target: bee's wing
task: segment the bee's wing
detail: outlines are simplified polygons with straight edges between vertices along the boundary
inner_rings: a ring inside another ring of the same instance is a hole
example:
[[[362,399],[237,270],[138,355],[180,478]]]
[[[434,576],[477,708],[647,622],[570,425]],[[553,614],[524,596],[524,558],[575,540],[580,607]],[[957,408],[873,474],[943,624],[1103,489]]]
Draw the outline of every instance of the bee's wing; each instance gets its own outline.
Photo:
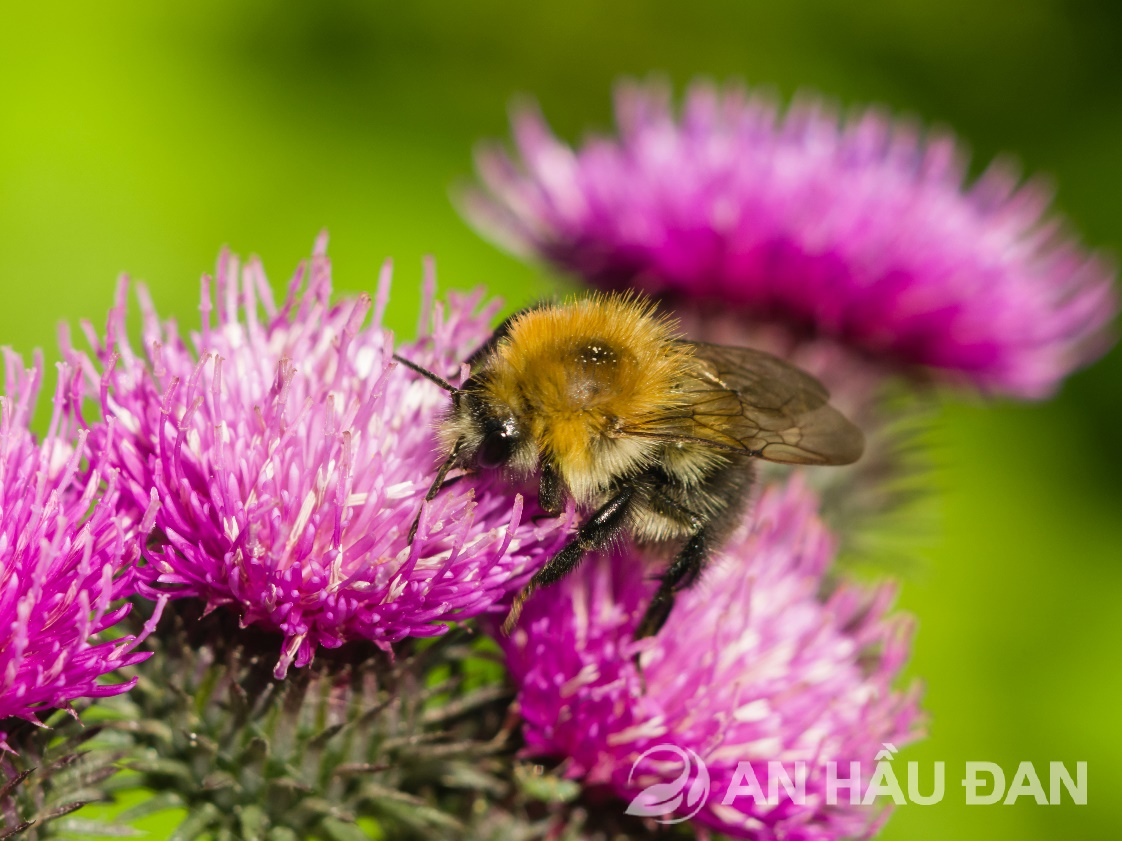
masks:
[[[771,461],[794,464],[828,465],[847,464],[857,460],[864,449],[863,433],[828,403],[829,393],[815,378],[778,358],[758,350],[692,342],[696,362],[695,373],[682,383],[682,407],[620,433],[672,441],[694,441],[727,450],[743,452]]]

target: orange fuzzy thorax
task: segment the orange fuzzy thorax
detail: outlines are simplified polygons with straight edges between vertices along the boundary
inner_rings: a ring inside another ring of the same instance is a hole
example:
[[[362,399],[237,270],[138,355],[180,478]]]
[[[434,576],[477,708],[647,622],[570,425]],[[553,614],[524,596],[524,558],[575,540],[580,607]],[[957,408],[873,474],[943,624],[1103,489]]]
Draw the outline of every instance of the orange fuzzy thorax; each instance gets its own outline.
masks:
[[[665,413],[682,401],[675,393],[684,365],[692,356],[691,346],[677,342],[673,323],[656,315],[648,302],[628,297],[599,295],[527,311],[515,319],[507,336],[498,345],[485,389],[491,398],[530,420],[530,431],[544,457],[552,461],[578,500],[595,492],[597,477],[618,475],[647,461],[655,447],[649,442],[619,439],[611,434],[617,428],[642,424],[643,420]]]

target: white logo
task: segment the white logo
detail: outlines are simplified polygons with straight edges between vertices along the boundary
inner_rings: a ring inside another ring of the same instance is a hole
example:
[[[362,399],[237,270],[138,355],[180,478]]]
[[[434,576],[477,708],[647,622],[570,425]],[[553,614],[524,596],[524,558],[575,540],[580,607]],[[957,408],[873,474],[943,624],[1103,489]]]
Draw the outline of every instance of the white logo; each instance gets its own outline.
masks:
[[[652,759],[650,763],[660,770],[668,764],[673,768],[680,765],[681,771],[676,778],[668,782],[655,783],[644,788],[629,804],[625,813],[643,817],[654,817],[658,823],[675,824],[692,818],[706,802],[710,788],[710,778],[705,764],[694,751],[667,744],[661,744],[644,751],[633,763],[628,779],[629,786],[641,763],[658,753],[670,753],[676,760],[664,760]],[[666,817],[676,812],[680,807],[690,811],[675,817]]]

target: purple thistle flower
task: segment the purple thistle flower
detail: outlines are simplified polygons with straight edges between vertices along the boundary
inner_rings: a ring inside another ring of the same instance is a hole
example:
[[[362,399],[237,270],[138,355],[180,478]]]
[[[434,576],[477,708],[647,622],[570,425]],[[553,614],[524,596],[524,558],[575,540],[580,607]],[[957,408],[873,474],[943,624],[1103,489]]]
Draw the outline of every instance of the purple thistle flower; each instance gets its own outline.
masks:
[[[529,601],[516,632],[503,643],[517,687],[528,755],[562,757],[567,775],[608,787],[629,801],[648,785],[671,782],[682,768],[661,766],[643,753],[661,744],[695,752],[706,764],[711,785],[708,798],[693,820],[734,836],[761,839],[831,839],[866,835],[884,818],[883,809],[850,805],[844,789],[836,806],[827,805],[826,761],[838,761],[838,778],[848,778],[851,761],[861,761],[866,784],[882,742],[901,744],[917,736],[917,692],[894,692],[892,685],[909,652],[911,624],[905,616],[886,616],[895,591],[890,585],[871,589],[842,583],[822,601],[823,582],[834,553],[834,541],[816,516],[817,499],[797,476],[784,486],[771,485],[697,585],[681,594],[665,628],[657,637],[634,644],[630,638],[657,583],[630,551],[589,561],[577,572]],[[798,762],[806,763],[805,799],[800,803],[778,787],[779,802],[766,807],[743,795],[723,804],[740,762],[750,762],[764,794],[768,789],[768,761],[779,761],[794,781]],[[642,650],[642,677],[635,669],[632,656]]]
[[[389,290],[390,264],[383,268],[376,302],[366,295],[332,304],[330,266],[322,236],[309,266],[299,268],[278,308],[260,264],[252,259],[241,272],[236,257],[223,253],[213,282],[218,318],[212,324],[211,278],[202,279],[202,329],[183,339],[172,322],[160,322],[144,288],[140,286],[144,355],[134,352],[125,333],[125,283],[120,289],[104,343],[86,326],[105,373],[82,357],[87,381],[98,385],[105,424],[97,427],[97,450],[122,473],[122,508],[136,519],[157,499],[153,532],[140,573],[143,593],[202,598],[210,609],[229,604],[241,614],[242,622],[278,630],[285,636],[276,677],[310,662],[318,646],[333,648],[355,639],[371,640],[384,648],[404,637],[442,634],[447,622],[483,613],[524,582],[547,557],[563,524],[555,519],[535,527],[512,491],[476,481],[450,487],[426,507],[415,542],[409,546],[406,536],[434,474],[436,453],[433,426],[448,402],[447,393],[391,360],[393,339],[380,325]],[[436,304],[431,332],[401,354],[439,373],[457,369],[461,360],[486,339],[495,304],[476,314],[479,295],[452,298],[448,311]],[[430,309],[434,277],[428,266],[426,312]],[[373,324],[362,326],[373,305]]]
[[[112,605],[131,591],[139,548],[136,533],[114,516],[121,494],[117,473],[94,470],[83,477],[79,463],[89,455],[86,430],[75,430],[72,415],[64,410],[67,367],[62,366],[48,431],[39,442],[29,429],[42,377],[42,358],[37,353],[33,366],[25,370],[20,356],[5,348],[6,394],[0,402],[0,683],[0,721],[13,716],[37,723],[39,712],[67,706],[72,700],[120,694],[135,685],[136,679],[104,686],[98,680],[115,670],[144,661],[150,655],[135,648],[157,622],[162,603],[140,637],[127,636],[102,640],[99,635],[112,628],[129,612],[130,605]],[[0,731],[0,748],[9,749]]]
[[[516,252],[539,255],[603,288],[640,288],[667,298],[680,309],[738,310],[748,322],[779,322],[799,334],[828,337],[897,367],[926,366],[989,391],[1030,398],[1047,396],[1072,369],[1088,362],[1107,347],[1106,329],[1117,310],[1112,270],[1101,257],[1085,253],[1048,209],[1049,196],[1039,183],[1021,184],[1009,168],[998,163],[967,187],[963,155],[952,138],[868,109],[842,119],[826,104],[807,96],[783,113],[764,95],[697,83],[687,93],[680,118],[674,115],[666,86],[621,84],[616,101],[619,138],[594,138],[575,151],[555,138],[538,112],[524,107],[512,117],[517,158],[491,146],[478,155],[478,170],[485,188],[466,195],[466,212],[485,233]]]

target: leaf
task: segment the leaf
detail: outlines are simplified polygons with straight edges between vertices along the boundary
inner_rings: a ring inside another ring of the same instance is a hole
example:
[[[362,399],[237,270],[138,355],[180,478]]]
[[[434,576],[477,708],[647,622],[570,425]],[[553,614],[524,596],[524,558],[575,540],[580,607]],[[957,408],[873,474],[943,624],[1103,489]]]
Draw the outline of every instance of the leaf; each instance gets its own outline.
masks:
[[[426,805],[410,805],[399,799],[392,800],[387,798],[379,800],[379,809],[393,816],[412,827],[431,832],[434,826],[459,833],[464,831],[463,825],[455,818],[433,807]]]
[[[44,776],[47,777],[53,776],[65,769],[73,765],[88,754],[85,752],[74,752],[62,756],[54,760],[44,767]]]
[[[90,799],[105,799],[100,793],[99,784],[105,781],[119,773],[121,769],[114,765],[109,764],[102,767],[91,770],[83,769],[78,769],[79,773],[69,775],[80,780],[84,788],[92,788],[98,791],[98,794]],[[55,779],[65,779],[62,774]]]
[[[449,787],[476,791],[489,794],[495,797],[501,797],[507,793],[509,786],[505,781],[483,769],[479,763],[473,764],[465,762],[453,764],[441,777],[441,783]]]
[[[344,822],[334,818],[326,817],[321,821],[321,828],[330,841],[370,841],[369,836],[355,824]]]
[[[72,813],[80,809],[86,805],[88,801],[82,800],[76,800],[64,804],[41,816],[38,820],[44,824],[48,822]]]
[[[0,789],[0,800],[6,797],[29,776],[37,769],[33,767],[22,772],[16,776],[8,780]],[[1,838],[6,836],[0,836]]]
[[[170,777],[177,780],[184,786],[192,786],[194,781],[192,772],[183,764],[175,760],[165,759],[152,755],[132,759],[126,766],[131,770],[146,774]]]
[[[254,737],[245,750],[241,758],[241,764],[244,765],[256,764],[264,760],[268,757],[270,751],[268,742],[265,738],[259,737]]]
[[[355,816],[349,813],[346,809],[332,801],[321,797],[306,797],[300,803],[301,809],[316,815],[322,820],[333,818],[337,820],[341,817],[353,821]]]
[[[75,748],[99,735],[105,727],[101,724],[97,724],[99,725],[87,727],[68,736],[63,743],[67,748]]]
[[[372,774],[382,772],[387,770],[393,766],[389,764],[355,763],[343,763],[335,767],[332,772],[334,776],[343,777]]]
[[[338,733],[346,726],[344,722],[329,727],[308,741],[308,747],[312,749],[317,749],[321,747]]]
[[[215,791],[228,788],[239,788],[238,780],[231,773],[221,770],[215,770],[210,773],[201,781],[200,788],[205,791]]]
[[[174,792],[161,792],[150,797],[140,803],[123,811],[116,816],[118,820],[131,823],[139,819],[165,810],[184,807],[185,803],[180,795]]]
[[[264,810],[260,807],[255,805],[249,805],[242,808],[238,815],[242,841],[260,841],[264,838],[269,822]]]
[[[566,803],[576,799],[580,792],[580,785],[574,781],[553,774],[541,773],[540,766],[528,766],[524,764],[517,764],[514,769],[514,779],[520,790],[530,798],[547,803]]]
[[[0,835],[0,841],[5,841],[10,838],[34,825],[35,821],[26,821],[9,830],[3,831]]]
[[[164,743],[171,741],[174,732],[172,728],[162,721],[149,719],[141,720],[128,720],[107,722],[103,725],[106,729],[126,733],[152,736],[157,740]]]
[[[169,837],[167,841],[193,841],[198,838],[214,825],[220,814],[218,809],[213,804],[207,803],[198,807],[181,822]]]
[[[66,818],[52,824],[52,835],[61,833],[95,836],[99,838],[127,838],[142,837],[146,833],[120,823],[109,823],[100,821],[77,818]]]
[[[464,697],[437,707],[431,708],[422,715],[422,723],[427,724],[441,723],[465,714],[485,705],[512,696],[511,690],[504,685],[484,687],[471,692]]]

